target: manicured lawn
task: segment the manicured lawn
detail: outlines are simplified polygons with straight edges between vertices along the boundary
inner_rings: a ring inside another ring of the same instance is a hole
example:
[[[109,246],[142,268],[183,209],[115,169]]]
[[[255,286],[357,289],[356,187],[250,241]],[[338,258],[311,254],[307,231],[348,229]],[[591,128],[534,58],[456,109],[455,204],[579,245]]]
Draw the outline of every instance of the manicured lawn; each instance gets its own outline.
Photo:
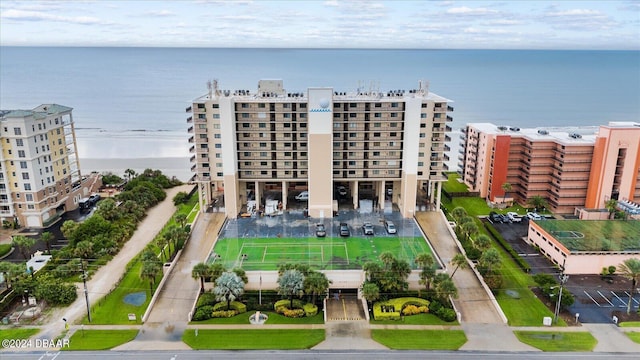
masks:
[[[404,320],[375,320],[371,319],[369,324],[376,325],[446,325],[455,326],[460,324],[456,321],[450,322],[446,322],[436,316],[432,314],[416,314],[418,315],[404,316]]]
[[[640,344],[640,332],[625,332],[626,335],[633,341]]]
[[[320,313],[312,317],[294,318],[289,318],[274,312],[262,312],[268,316],[268,318],[265,324],[323,324],[324,322],[323,314]],[[202,321],[193,321],[189,324],[240,324],[245,325],[250,323],[248,318],[256,312],[252,310],[245,313],[229,318],[214,318]]]
[[[39,329],[29,328],[13,328],[11,329],[6,329],[0,330],[0,339],[26,339],[36,334],[40,331]]]
[[[222,261],[226,268],[239,267],[241,254],[247,254],[247,259],[242,262],[242,268],[248,271],[253,270],[277,270],[278,265],[284,263],[306,263],[317,269],[325,270],[338,269],[361,269],[363,264],[372,260],[376,260],[381,253],[388,251],[399,258],[407,260],[414,267],[413,261],[419,253],[431,253],[430,248],[423,237],[402,237],[388,236],[386,237],[370,237],[328,238],[318,239],[314,237],[306,238],[227,238],[218,240],[214,249],[215,253],[222,257],[215,261]]]
[[[235,330],[198,330],[198,336],[195,336],[195,329],[187,329],[184,333],[182,339],[185,343],[193,349],[202,350],[208,349],[223,350],[273,349],[308,349],[316,345],[325,339],[325,332],[322,328],[317,330],[297,329],[292,330],[286,329]]]
[[[136,336],[139,330],[77,330],[69,340],[69,347],[63,347],[62,350],[107,350],[133,340]]]
[[[553,352],[558,352],[575,351],[577,352],[592,351],[598,341],[588,332],[552,332],[530,331],[515,331],[514,333],[520,341],[544,351]]]
[[[1,258],[7,254],[8,254],[12,247],[12,244],[8,243],[10,244],[0,244],[0,258]]]
[[[640,327],[640,322],[623,322],[619,324],[619,327]]]
[[[468,192],[468,186],[462,182],[458,181],[459,177],[457,173],[449,173],[448,176],[448,180],[443,185],[443,190],[447,191],[449,193],[464,192]]]
[[[401,350],[456,350],[466,343],[467,339],[463,331],[459,330],[381,330],[375,329],[371,331],[372,339],[392,349]]]

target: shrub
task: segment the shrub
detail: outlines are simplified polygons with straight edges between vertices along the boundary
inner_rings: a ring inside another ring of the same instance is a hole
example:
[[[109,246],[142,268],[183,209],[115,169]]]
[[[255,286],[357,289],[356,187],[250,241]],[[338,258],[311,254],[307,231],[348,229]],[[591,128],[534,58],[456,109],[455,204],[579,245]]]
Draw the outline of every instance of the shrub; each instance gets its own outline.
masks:
[[[305,311],[302,309],[284,309],[283,315],[287,317],[293,318],[297,318],[304,317],[305,315]]]
[[[457,318],[456,312],[452,309],[442,307],[434,314],[444,321],[449,322],[455,321]]]
[[[204,306],[198,308],[193,316],[192,320],[195,321],[199,321],[206,320],[211,318],[213,313],[213,306],[208,305],[204,305]]]
[[[227,302],[220,302],[216,303],[213,307],[213,311],[226,310],[231,310],[236,311],[238,314],[243,313],[247,312],[246,305],[240,302],[236,301],[232,301],[230,305],[230,309],[227,309]]]
[[[274,308],[278,313],[278,308],[282,307],[285,308],[289,308],[291,304],[290,300],[286,299],[283,299],[278,301],[274,304]],[[295,299],[293,301],[293,309],[298,308],[302,309],[304,304],[301,300]]]
[[[11,250],[12,246],[12,244],[8,243],[10,244],[0,244],[0,257],[2,257],[6,255]]]
[[[418,307],[419,313],[429,313],[429,309],[428,306],[420,306]]]
[[[490,224],[485,222],[484,225],[487,230],[498,243],[506,250],[521,269],[528,273],[531,271],[531,268],[527,262],[521,258],[515,250],[511,246],[494,227]]]
[[[400,318],[400,312],[396,311],[390,311],[384,312],[383,313],[382,308],[380,303],[375,303],[373,309],[374,319],[377,320],[399,320]]]
[[[216,305],[217,301],[214,294],[210,293],[204,293],[202,294],[201,294],[198,300],[196,307],[199,308],[203,306],[211,306]]]
[[[434,300],[430,303],[429,308],[430,312],[434,314],[437,314],[438,310],[442,308],[443,306],[439,301],[435,300]]]
[[[173,198],[173,202],[175,206],[179,206],[180,204],[184,204],[188,202],[190,197],[186,192],[178,192]]]
[[[532,277],[534,281],[538,286],[542,287],[545,285],[549,285],[553,286],[557,283],[554,276],[549,274],[540,273],[540,274],[533,275],[533,277]]]
[[[318,308],[315,304],[309,303],[307,303],[303,305],[303,309],[305,314],[305,316],[309,317],[314,316],[318,313]]]
[[[237,313],[235,310],[223,310],[219,311],[213,311],[212,315],[210,316],[213,318],[229,318],[234,316],[238,314]]]
[[[402,310],[402,314],[406,316],[409,315],[415,315],[420,313],[420,311],[417,306],[413,305],[408,305]]]

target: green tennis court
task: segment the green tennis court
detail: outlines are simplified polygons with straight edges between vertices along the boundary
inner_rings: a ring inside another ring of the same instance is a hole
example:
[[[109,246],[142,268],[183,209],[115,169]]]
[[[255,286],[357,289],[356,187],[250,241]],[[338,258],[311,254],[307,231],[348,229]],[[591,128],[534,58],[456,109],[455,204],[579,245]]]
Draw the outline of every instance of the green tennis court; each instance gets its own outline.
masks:
[[[334,238],[328,237],[323,239],[311,238],[227,238],[219,239],[214,248],[214,253],[218,256],[211,256],[209,262],[222,262],[224,266],[228,268],[241,267],[246,270],[276,270],[279,265],[285,263],[305,263],[316,269],[326,270],[361,269],[363,264],[369,261],[376,260],[381,253],[389,251],[398,258],[406,260],[414,267],[414,260],[417,255],[423,253],[431,253],[430,247],[422,237],[366,237]]]

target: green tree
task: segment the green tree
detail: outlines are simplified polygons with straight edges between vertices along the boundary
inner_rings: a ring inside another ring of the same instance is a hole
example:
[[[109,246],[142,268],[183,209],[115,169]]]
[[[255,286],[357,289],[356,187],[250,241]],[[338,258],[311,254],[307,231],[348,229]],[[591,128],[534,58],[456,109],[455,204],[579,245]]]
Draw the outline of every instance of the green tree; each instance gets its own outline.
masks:
[[[185,192],[178,192],[174,197],[173,199],[172,199],[175,206],[177,206],[181,204],[187,203],[189,199],[189,195]]]
[[[48,254],[51,254],[51,243],[52,243],[54,239],[54,235],[50,232],[43,232],[40,237],[40,240],[45,244],[47,251]]]
[[[114,222],[121,218],[124,209],[121,209],[113,198],[107,198],[102,200],[98,204],[97,208],[96,213],[101,215],[106,221]]]
[[[68,220],[63,223],[61,227],[61,231],[64,236],[66,239],[70,239],[75,231],[79,227],[79,223],[76,222],[72,220]]]
[[[457,289],[451,278],[447,273],[441,273],[435,276],[434,285],[435,295],[438,300],[442,303],[449,303],[449,297],[457,298],[458,294]]]
[[[140,277],[141,279],[149,281],[150,287],[150,295],[153,295],[154,286],[156,277],[162,272],[162,264],[155,254],[150,251],[145,251],[142,256],[142,265],[140,271]]]
[[[427,291],[431,291],[431,285],[435,277],[436,273],[436,269],[435,262],[431,254],[425,253],[421,253],[416,257],[414,261],[421,269],[419,284],[425,285]]]
[[[469,265],[466,257],[461,253],[458,253],[451,259],[450,264],[456,267],[454,269],[450,276],[452,279],[456,272],[459,268],[464,269],[469,267]]]
[[[365,282],[362,287],[362,294],[365,299],[369,304],[369,308],[371,308],[371,304],[380,298],[380,291],[378,287],[375,283]]]
[[[296,270],[300,271],[303,275],[303,276],[307,276],[308,275],[313,271],[308,264],[300,263],[285,263],[280,265],[279,264],[278,273],[280,275],[281,275],[287,270]]]
[[[501,259],[498,250],[492,247],[487,250],[483,252],[478,262],[478,270],[483,276],[487,274],[493,274],[494,270],[500,265]]]
[[[290,300],[290,308],[293,308],[293,296],[301,296],[304,292],[304,282],[305,276],[298,270],[292,269],[290,270],[286,270],[283,274],[279,276],[278,281],[278,293],[282,295],[287,296]]]
[[[227,301],[227,310],[231,309],[230,308],[230,303],[239,298],[243,294],[244,290],[244,282],[240,278],[240,277],[233,272],[224,272],[221,276],[216,279],[215,284],[213,291],[216,297],[217,301]]]
[[[331,283],[331,281],[327,278],[325,274],[321,272],[314,271],[304,278],[304,290],[307,295],[311,295],[313,304],[316,304],[317,296],[326,293]]]
[[[536,196],[531,197],[527,202],[532,206],[538,211],[540,211],[548,207],[548,203],[547,203],[546,199],[539,195],[534,195]]]
[[[456,222],[461,222],[462,219],[468,215],[467,210],[462,207],[457,207],[452,210],[451,215]]]
[[[12,246],[18,249],[24,259],[28,259],[30,254],[31,248],[35,245],[36,241],[35,239],[20,235],[18,235],[13,237],[12,242]]]
[[[209,274],[209,270],[210,270],[209,266],[201,262],[195,265],[192,270],[192,277],[195,279],[199,279],[200,281],[200,293],[204,293],[205,289],[204,288],[204,280]]]
[[[465,237],[466,240],[470,240],[478,231],[478,227],[475,222],[467,222],[462,224],[462,232]]]
[[[188,234],[184,229],[177,226],[178,225],[173,225],[168,228],[165,232],[165,236],[167,236],[170,240],[173,245],[174,251],[178,251],[181,245],[179,244],[184,244],[188,236]]]
[[[226,270],[222,264],[220,263],[214,263],[209,265],[209,267],[208,278],[213,282],[225,272]]]
[[[408,262],[404,260],[400,260],[396,258],[389,252],[383,252],[379,257],[383,263],[384,271],[384,275],[379,280],[379,288],[386,293],[396,293],[404,291],[408,288],[407,278],[411,272],[411,268]]]
[[[485,251],[491,247],[491,240],[488,236],[484,234],[479,234],[473,241],[474,244],[477,249],[481,251]]]
[[[26,274],[25,269],[24,263],[20,264],[10,262],[6,261],[0,261],[0,273],[2,273],[7,283],[8,288],[12,287],[11,280],[16,278],[20,276],[24,276]]]
[[[235,268],[232,270],[246,285],[248,282],[248,278],[244,269],[240,268]]]
[[[136,174],[135,170],[129,168],[125,170],[124,175],[127,181],[129,181],[134,178],[137,174]]]
[[[503,202],[507,203],[506,202],[506,199],[508,194],[512,189],[512,185],[508,182],[504,182],[501,186],[502,190],[504,191],[504,195]]]
[[[617,210],[618,201],[615,199],[610,199],[605,202],[605,207],[609,212],[609,219],[615,218],[614,217],[614,216]]]
[[[79,257],[83,259],[88,259],[92,257],[93,255],[93,244],[88,240],[84,240],[77,243],[74,249],[74,256]]]
[[[37,277],[37,278],[34,290],[33,291],[36,298],[44,300],[50,305],[56,306],[60,305],[65,306],[74,302],[77,297],[77,290],[75,284],[68,284],[59,279],[55,278],[50,274],[46,273]]]
[[[174,220],[180,227],[180,228],[184,229],[186,225],[187,219],[187,215],[183,213],[179,213],[174,216]]]
[[[636,258],[629,258],[618,265],[618,271],[620,275],[627,279],[631,281],[629,300],[627,306],[627,314],[629,314],[631,309],[631,305],[635,288],[639,278],[640,278],[640,259]]]

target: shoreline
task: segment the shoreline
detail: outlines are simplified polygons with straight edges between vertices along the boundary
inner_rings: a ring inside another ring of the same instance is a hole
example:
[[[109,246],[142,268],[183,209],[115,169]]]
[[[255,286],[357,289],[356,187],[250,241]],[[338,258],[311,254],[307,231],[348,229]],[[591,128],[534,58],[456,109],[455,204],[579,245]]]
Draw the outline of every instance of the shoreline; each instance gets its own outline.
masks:
[[[80,158],[79,162],[82,173],[97,172],[102,174],[110,172],[114,174],[122,177],[126,169],[132,169],[138,173],[148,169],[161,170],[163,174],[169,177],[175,177],[184,182],[189,181],[193,174],[190,169],[190,162],[189,157],[140,157],[138,158]]]

